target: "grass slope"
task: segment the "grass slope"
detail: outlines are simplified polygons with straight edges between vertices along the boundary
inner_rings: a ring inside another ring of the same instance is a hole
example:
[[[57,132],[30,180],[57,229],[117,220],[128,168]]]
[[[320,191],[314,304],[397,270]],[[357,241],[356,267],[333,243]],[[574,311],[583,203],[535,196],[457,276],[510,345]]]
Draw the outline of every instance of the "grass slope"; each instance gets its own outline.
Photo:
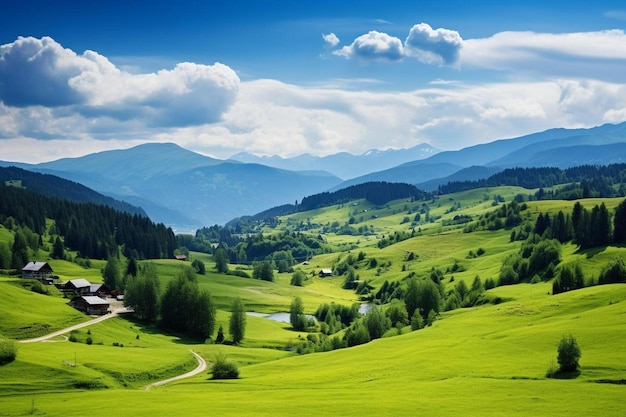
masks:
[[[242,379],[233,381],[209,381],[206,374],[148,392],[133,390],[78,391],[0,396],[0,406],[16,414],[27,412],[33,403],[39,414],[78,416],[86,411],[76,405],[88,403],[90,416],[109,415],[113,406],[120,415],[146,416],[170,414],[203,415],[208,412],[219,415],[311,415],[326,411],[336,415],[353,415],[367,412],[382,415],[426,414],[431,415],[622,415],[623,385],[597,382],[622,381],[626,372],[621,349],[625,342],[626,285],[614,285],[589,288],[554,296],[545,294],[546,284],[524,285],[501,288],[508,295],[518,296],[515,301],[499,305],[460,310],[448,313],[432,327],[397,337],[381,339],[358,347],[326,353],[272,359],[247,366],[243,354],[239,359]],[[571,332],[576,336],[583,352],[581,376],[573,380],[545,379],[545,372],[556,356],[556,346],[562,334]],[[215,350],[233,351],[241,348],[205,345],[199,350],[209,361]],[[95,353],[100,353],[97,346],[85,346]],[[120,409],[123,404],[132,404],[132,410]],[[259,358],[255,352],[250,352],[251,358]]]

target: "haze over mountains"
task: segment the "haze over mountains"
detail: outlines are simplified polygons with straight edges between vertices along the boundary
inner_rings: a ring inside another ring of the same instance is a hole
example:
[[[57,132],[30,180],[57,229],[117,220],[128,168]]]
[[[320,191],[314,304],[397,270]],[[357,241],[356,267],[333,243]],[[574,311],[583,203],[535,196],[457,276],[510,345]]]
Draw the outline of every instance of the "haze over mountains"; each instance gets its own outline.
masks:
[[[131,149],[101,152],[78,158],[65,159],[33,165],[0,161],[0,166],[17,166],[28,170],[56,175],[82,184],[98,192],[143,208],[153,221],[162,222],[178,231],[192,232],[199,227],[224,223],[236,217],[255,214],[270,208],[300,200],[306,196],[370,181],[405,182],[430,192],[446,182],[482,179],[509,167],[541,167],[550,166],[562,168],[587,164],[605,165],[626,162],[626,122],[616,125],[605,125],[588,129],[554,129],[513,139],[500,140],[455,151],[440,152],[426,144],[403,150],[371,151],[359,156],[343,153],[322,157],[303,155],[294,158],[258,157],[248,154],[237,154],[230,160],[218,160],[189,151],[170,143],[141,145]]]
[[[345,180],[368,174],[374,171],[378,171],[394,167],[407,162],[424,159],[436,154],[439,150],[427,144],[420,144],[407,149],[393,149],[381,150],[373,149],[360,155],[355,155],[345,152],[321,157],[305,154],[290,158],[283,158],[275,155],[270,157],[264,156],[258,156],[243,152],[232,156],[231,160],[247,163],[255,163],[277,168],[295,171],[304,170],[323,170]]]

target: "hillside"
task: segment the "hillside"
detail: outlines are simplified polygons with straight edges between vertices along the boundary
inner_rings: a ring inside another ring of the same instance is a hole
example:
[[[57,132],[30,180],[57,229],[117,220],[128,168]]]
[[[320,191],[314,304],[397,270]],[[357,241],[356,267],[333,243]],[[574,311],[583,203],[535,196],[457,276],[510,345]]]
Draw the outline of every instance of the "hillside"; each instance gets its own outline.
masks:
[[[11,182],[32,192],[53,197],[58,197],[80,203],[91,203],[105,205],[114,209],[132,214],[147,216],[144,210],[139,207],[131,205],[125,202],[111,198],[96,192],[89,188],[73,181],[69,181],[53,175],[36,173],[23,169],[15,167],[0,167],[0,181],[4,184]]]
[[[304,195],[326,189],[338,183],[339,179],[326,173],[314,172],[292,172],[259,165],[217,160],[188,151],[176,145],[167,143],[142,145],[130,149],[97,153],[78,158],[66,159],[31,166],[27,169],[48,173],[81,183],[97,191],[142,207],[153,221],[164,223],[178,230],[190,230],[204,225],[223,224],[234,217],[255,213],[278,203],[291,203]]]

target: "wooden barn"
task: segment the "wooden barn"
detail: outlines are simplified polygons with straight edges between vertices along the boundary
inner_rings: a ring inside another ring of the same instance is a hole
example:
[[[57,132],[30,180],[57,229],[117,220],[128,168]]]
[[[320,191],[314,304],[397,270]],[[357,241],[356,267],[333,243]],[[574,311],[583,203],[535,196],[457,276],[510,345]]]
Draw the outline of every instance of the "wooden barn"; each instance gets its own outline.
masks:
[[[32,261],[27,264],[22,270],[22,278],[31,279],[36,279],[42,282],[49,283],[53,283],[55,278],[53,270],[47,262],[40,262]]]
[[[99,297],[95,296],[77,296],[72,299],[69,303],[72,307],[89,315],[103,315],[109,313],[109,302]]]

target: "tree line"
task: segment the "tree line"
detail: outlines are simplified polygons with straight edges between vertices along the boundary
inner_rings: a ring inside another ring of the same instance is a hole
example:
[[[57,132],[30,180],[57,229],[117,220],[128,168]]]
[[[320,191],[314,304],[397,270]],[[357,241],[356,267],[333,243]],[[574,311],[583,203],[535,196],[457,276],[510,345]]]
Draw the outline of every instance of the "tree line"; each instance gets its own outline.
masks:
[[[626,164],[613,164],[606,166],[586,165],[564,169],[552,167],[528,168],[510,168],[484,179],[472,181],[454,181],[438,187],[438,194],[448,194],[478,188],[501,186],[518,186],[529,189],[540,188],[536,195],[536,199],[568,199],[598,197],[610,198],[626,195]],[[560,190],[546,191],[542,189],[575,182],[577,186],[564,186]]]
[[[412,185],[404,183],[374,182],[369,182],[361,184],[355,185],[333,192],[325,192],[303,198],[298,208],[298,211],[305,211],[337,204],[340,204],[358,199],[365,199],[376,205],[383,205],[391,201],[403,198],[412,198],[418,200],[430,198],[430,193],[423,191]]]

